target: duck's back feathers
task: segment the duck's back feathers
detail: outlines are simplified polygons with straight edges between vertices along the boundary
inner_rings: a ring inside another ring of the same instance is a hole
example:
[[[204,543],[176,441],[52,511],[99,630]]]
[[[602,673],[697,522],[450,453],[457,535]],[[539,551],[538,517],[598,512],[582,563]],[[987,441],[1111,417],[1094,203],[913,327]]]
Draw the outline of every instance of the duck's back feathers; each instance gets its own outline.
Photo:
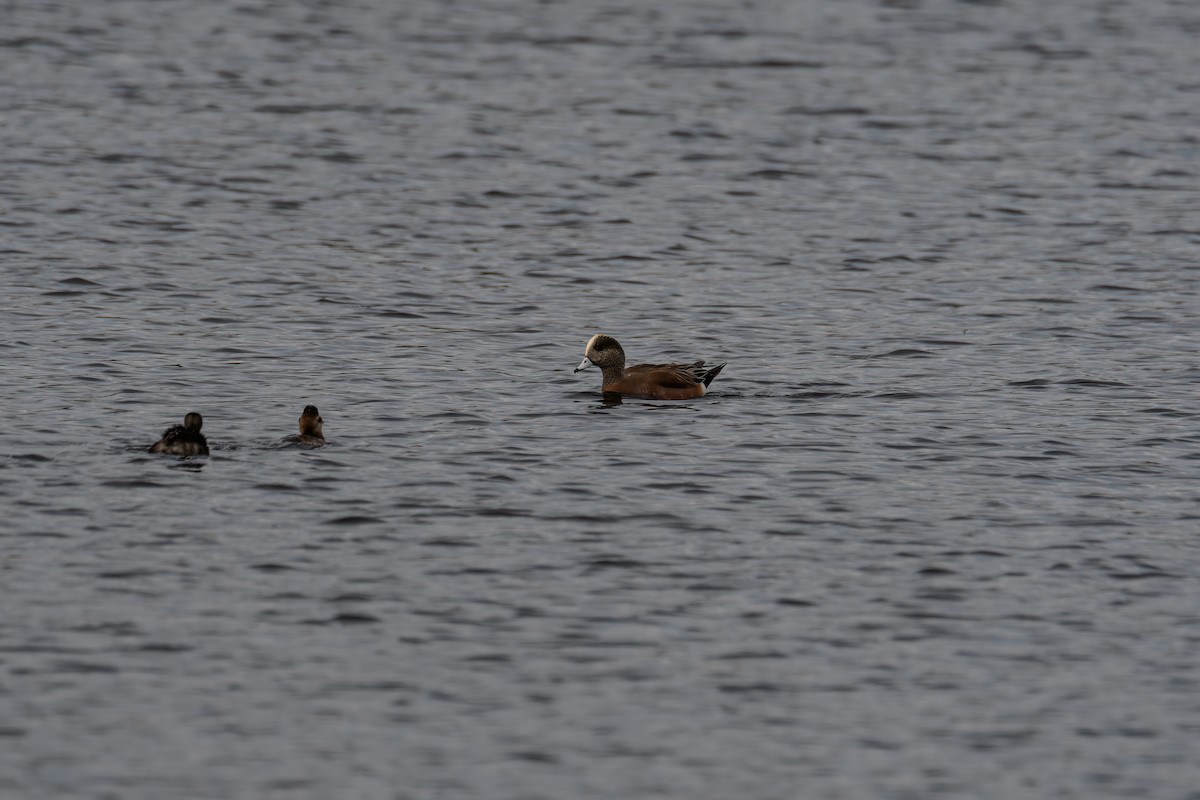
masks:
[[[708,386],[725,365],[723,364],[711,369],[704,369],[704,361],[700,360],[689,364],[641,364],[628,367],[620,381],[603,386],[603,391],[650,399],[668,400],[687,399],[703,396]]]

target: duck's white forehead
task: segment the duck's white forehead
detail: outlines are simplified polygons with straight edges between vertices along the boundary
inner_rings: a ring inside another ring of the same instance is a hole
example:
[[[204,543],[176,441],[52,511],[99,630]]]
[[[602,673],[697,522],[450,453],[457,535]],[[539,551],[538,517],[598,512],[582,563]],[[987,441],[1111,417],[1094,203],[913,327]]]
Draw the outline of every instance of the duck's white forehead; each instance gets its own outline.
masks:
[[[604,334],[597,334],[590,338],[585,348],[585,354],[591,350],[593,345],[597,339],[601,338]]]

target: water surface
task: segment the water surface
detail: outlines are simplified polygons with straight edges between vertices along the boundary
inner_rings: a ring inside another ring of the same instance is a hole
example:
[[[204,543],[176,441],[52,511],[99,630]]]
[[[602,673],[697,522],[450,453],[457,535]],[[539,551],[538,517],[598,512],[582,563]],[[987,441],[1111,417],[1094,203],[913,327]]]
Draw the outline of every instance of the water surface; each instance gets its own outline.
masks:
[[[0,10],[0,260],[0,506],[0,793],[26,798],[833,798],[1196,797],[1197,769],[1197,334],[1200,12],[1184,2],[656,2],[112,2],[11,4]],[[588,338],[600,330],[619,338],[632,359],[728,361],[709,397],[685,403],[603,402],[597,372],[572,374]],[[203,413],[211,457],[150,457],[143,449],[191,409]],[[320,406],[330,444],[319,451],[278,447],[306,403]]]

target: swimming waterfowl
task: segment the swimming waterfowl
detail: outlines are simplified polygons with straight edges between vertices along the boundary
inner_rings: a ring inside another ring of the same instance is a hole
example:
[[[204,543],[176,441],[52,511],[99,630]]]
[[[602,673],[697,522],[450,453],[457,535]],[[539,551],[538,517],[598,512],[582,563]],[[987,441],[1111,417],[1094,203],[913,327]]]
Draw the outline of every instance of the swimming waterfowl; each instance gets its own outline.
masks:
[[[319,447],[325,444],[323,433],[323,421],[316,406],[308,405],[304,409],[299,419],[299,434],[286,437],[284,442],[302,444],[314,447]]]
[[[183,424],[170,427],[163,434],[161,440],[148,447],[148,452],[187,456],[208,455],[209,451],[205,436],[200,432],[203,422],[201,415],[195,412],[190,412],[185,416]]]
[[[602,391],[644,399],[663,400],[679,400],[701,397],[726,364],[705,369],[703,360],[687,364],[641,364],[625,367],[625,351],[613,337],[597,333],[587,342],[584,358],[574,372],[581,371],[595,365],[602,370]]]

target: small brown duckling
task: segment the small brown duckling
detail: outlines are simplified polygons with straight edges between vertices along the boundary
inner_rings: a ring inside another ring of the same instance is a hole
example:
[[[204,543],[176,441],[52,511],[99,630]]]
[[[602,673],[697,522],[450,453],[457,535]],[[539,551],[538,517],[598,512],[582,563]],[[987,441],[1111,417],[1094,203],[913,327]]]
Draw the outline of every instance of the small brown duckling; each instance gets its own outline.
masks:
[[[323,420],[316,406],[308,405],[304,409],[298,421],[299,425],[299,434],[286,437],[284,441],[288,443],[301,444],[313,447],[319,447],[324,445],[325,441],[323,434]]]
[[[209,450],[205,436],[200,432],[203,422],[201,415],[195,412],[189,412],[185,417],[182,425],[173,426],[164,431],[161,439],[148,448],[148,452],[185,456],[209,455]]]

